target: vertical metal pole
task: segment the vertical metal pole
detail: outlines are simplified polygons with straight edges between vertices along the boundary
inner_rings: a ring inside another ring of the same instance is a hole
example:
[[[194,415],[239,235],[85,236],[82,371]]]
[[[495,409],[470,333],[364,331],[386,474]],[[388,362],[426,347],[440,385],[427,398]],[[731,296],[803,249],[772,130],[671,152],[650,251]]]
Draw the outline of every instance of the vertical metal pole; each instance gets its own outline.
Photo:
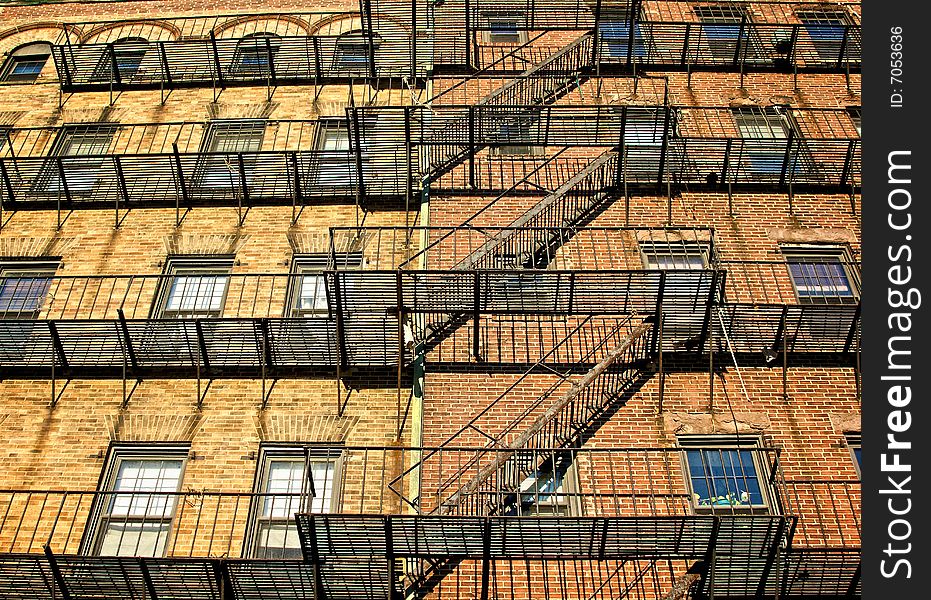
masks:
[[[664,318],[662,308],[660,303],[660,309],[658,315],[657,326],[659,327],[658,334],[658,343],[657,347],[658,353],[658,366],[660,378],[659,387],[658,412],[663,413],[663,408],[665,381],[665,374],[663,360],[663,326]]]
[[[466,69],[469,70],[473,69],[472,58],[473,34],[471,24],[471,17],[470,0],[464,0],[465,32],[465,41],[466,39],[465,53]]]
[[[709,414],[713,414],[714,404],[714,340],[713,327],[712,330],[709,334],[709,363],[708,361],[709,369]]]
[[[787,340],[788,336],[783,332],[782,340],[783,352],[782,351],[783,365],[782,381],[783,391],[783,400],[787,403],[789,399],[787,377],[788,362],[787,358],[788,346]]]

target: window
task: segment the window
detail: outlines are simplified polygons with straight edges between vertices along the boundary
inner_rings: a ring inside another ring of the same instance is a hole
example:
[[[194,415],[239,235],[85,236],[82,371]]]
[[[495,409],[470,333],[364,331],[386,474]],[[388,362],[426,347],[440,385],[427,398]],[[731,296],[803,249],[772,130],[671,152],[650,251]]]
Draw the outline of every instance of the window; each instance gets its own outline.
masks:
[[[269,62],[269,57],[273,61],[281,46],[280,36],[267,32],[257,32],[246,35],[238,42],[233,61],[233,72],[239,74],[261,75],[270,73],[270,67],[275,66]]]
[[[538,141],[539,122],[535,114],[531,116],[504,116],[499,119],[497,125],[497,135],[493,137],[493,141],[498,141],[499,145],[492,146],[489,152],[493,155],[536,155],[543,154],[545,147],[534,143]],[[501,145],[500,142],[510,142]]]
[[[630,47],[630,27],[631,13],[626,10],[609,11],[603,16],[599,26],[599,32],[601,36],[602,48],[602,57],[618,58],[626,61],[628,54],[628,50],[632,50],[631,58],[642,58],[647,56],[646,42],[641,27],[642,16],[640,14],[634,24],[634,31],[633,48]]]
[[[329,300],[324,272],[328,269],[356,269],[362,267],[362,258],[361,253],[343,253],[336,256],[336,264],[334,265],[332,256],[328,254],[323,254],[295,256],[292,265],[292,273],[297,276],[291,278],[288,306],[292,317],[319,316],[327,316],[329,312]]]
[[[25,262],[16,262],[0,263],[0,319],[37,319],[59,264],[58,262]]]
[[[62,128],[52,147],[50,156],[65,157],[59,170],[58,161],[49,161],[44,167],[37,181],[37,189],[47,193],[66,193],[70,195],[88,195],[93,192],[105,163],[104,155],[108,152],[113,137],[118,126],[111,124],[87,124],[85,125],[67,125]]]
[[[782,251],[785,256],[790,276],[799,302],[807,304],[856,304],[859,294],[859,280],[857,270],[848,251],[843,247],[811,245],[813,246],[781,247]]]
[[[247,555],[256,558],[302,558],[301,549],[294,517],[297,512],[327,513],[338,503],[334,491],[337,487],[339,458],[342,451],[337,447],[311,447],[263,446],[260,450],[255,487],[256,496],[251,508],[252,514],[250,531],[247,538]]]
[[[766,492],[765,468],[762,462],[758,439],[732,436],[682,436],[678,441],[684,452],[685,467],[694,509],[699,512],[722,510],[733,512],[768,512],[768,496]]]
[[[51,45],[42,41],[21,46],[12,52],[6,62],[0,75],[0,81],[31,83],[36,81],[40,75],[51,54]]]
[[[317,182],[322,185],[331,186],[344,186],[349,185],[356,180],[354,155],[351,145],[348,124],[345,119],[321,119],[318,123],[315,146],[317,150]]]
[[[842,59],[841,52],[844,45],[845,33],[849,22],[845,14],[839,10],[815,10],[811,11],[798,12],[796,15],[803,26],[810,40],[817,58],[823,61],[834,63]],[[849,39],[845,54],[849,52],[852,45]]]
[[[252,154],[261,150],[266,124],[265,120],[231,120],[229,121],[213,121],[208,124],[200,152],[207,154],[201,158],[197,176],[197,180],[202,187],[235,189],[241,185],[240,164],[238,154]],[[250,173],[256,162],[256,156],[244,156],[242,167]]]
[[[678,242],[672,241],[643,241],[639,242],[644,268],[665,270],[670,269],[699,270],[707,269],[710,263],[711,250],[709,244],[695,241],[682,240]]]
[[[750,19],[743,6],[723,5],[698,6],[693,9],[702,25],[701,29],[703,37],[712,58],[719,62],[736,62],[744,57],[755,57],[754,44],[750,43]]]
[[[501,484],[502,489],[513,489],[514,484],[519,482],[517,489],[518,493],[506,498],[502,511],[504,515],[537,516],[571,516],[579,513],[579,495],[575,464],[570,453],[542,453],[531,451],[519,451],[505,464],[500,473],[503,480]]]
[[[850,451],[853,462],[858,478],[861,477],[862,460],[861,453],[861,436],[860,432],[849,432],[845,434],[846,445]]]
[[[195,257],[173,257],[168,260],[161,283],[154,313],[155,318],[173,319],[184,318],[200,318],[219,317],[222,313],[230,278],[229,273],[233,265],[233,258]]]
[[[354,30],[340,35],[336,42],[336,54],[334,68],[338,70],[356,70],[369,68],[370,55],[377,51],[380,41],[380,37],[373,33],[371,41],[374,47],[370,49],[370,40],[368,35],[361,30]]]
[[[487,26],[485,33],[485,41],[489,43],[500,44],[521,44],[527,42],[527,31],[522,28],[525,23],[525,18],[523,12],[515,12],[513,13],[490,13],[485,15]]]
[[[733,114],[740,137],[744,140],[742,155],[745,159],[744,167],[749,169],[753,174],[781,176],[785,163],[788,133],[790,129],[789,118],[773,107],[766,108],[747,108],[733,109]]]
[[[140,556],[157,557],[164,556],[167,549],[185,462],[189,449],[185,446],[113,446],[111,450],[109,460],[101,479],[100,492],[95,500],[84,548],[85,553],[110,556]]]
[[[108,81],[115,79],[113,71],[113,61],[116,60],[116,68],[120,81],[125,81],[131,79],[139,69],[143,58],[149,49],[149,40],[139,37],[126,37],[113,42],[113,52],[111,53],[109,47],[105,49],[94,70],[93,81]]]
[[[861,128],[861,108],[858,107],[848,108],[848,113],[858,136],[862,137]]]

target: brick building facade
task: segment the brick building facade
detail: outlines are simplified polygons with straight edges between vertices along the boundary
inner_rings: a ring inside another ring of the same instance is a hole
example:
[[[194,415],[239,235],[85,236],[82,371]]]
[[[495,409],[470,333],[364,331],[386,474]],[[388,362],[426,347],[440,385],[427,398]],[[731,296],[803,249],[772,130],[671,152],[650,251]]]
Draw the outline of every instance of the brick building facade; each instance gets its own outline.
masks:
[[[191,3],[168,0],[0,6],[0,431],[6,443],[0,454],[0,598],[707,598],[859,596],[860,15],[858,3],[674,0],[499,0]]]

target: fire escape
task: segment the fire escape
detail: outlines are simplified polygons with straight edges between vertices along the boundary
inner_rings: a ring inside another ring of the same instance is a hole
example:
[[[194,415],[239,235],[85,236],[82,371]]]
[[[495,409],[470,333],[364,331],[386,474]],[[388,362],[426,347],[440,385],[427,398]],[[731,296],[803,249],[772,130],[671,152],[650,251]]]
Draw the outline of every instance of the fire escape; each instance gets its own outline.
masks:
[[[752,297],[728,284],[749,267],[714,262],[701,270],[649,270],[619,260],[601,268],[565,268],[565,253],[597,233],[587,225],[604,207],[635,195],[680,189],[841,190],[853,194],[858,187],[860,140],[843,134],[761,141],[690,133],[681,108],[669,104],[587,106],[561,102],[600,73],[637,74],[639,69],[846,72],[859,66],[859,29],[844,24],[836,56],[827,56],[797,24],[738,24],[734,54],[725,60],[707,44],[709,25],[680,22],[641,22],[640,2],[626,8],[626,50],[609,38],[606,2],[538,1],[520,30],[582,33],[539,57],[529,39],[505,55],[488,55],[479,42],[485,13],[502,2],[360,0],[360,10],[370,53],[366,72],[341,73],[323,60],[337,40],[315,35],[263,42],[265,54],[261,74],[224,67],[237,44],[210,37],[157,45],[147,77],[127,77],[117,67],[114,45],[59,44],[53,52],[65,92],[213,85],[280,85],[397,78],[404,85],[426,76],[425,63],[466,75],[464,87],[506,76],[509,80],[468,106],[444,102],[443,91],[426,104],[398,107],[363,106],[347,109],[351,149],[338,159],[346,177],[331,189],[318,185],[325,158],[305,147],[228,155],[232,185],[218,190],[196,184],[204,153],[171,148],[105,156],[89,170],[87,158],[14,155],[12,142],[0,163],[0,210],[74,209],[114,207],[117,225],[122,211],[145,206],[175,206],[179,214],[202,205],[291,205],[295,213],[328,193],[358,201],[480,193],[492,200],[456,227],[394,230],[387,258],[369,269],[341,268],[337,256],[348,249],[371,253],[385,231],[375,228],[331,229],[332,262],[324,275],[331,304],[327,316],[282,319],[282,303],[256,304],[255,297],[283,295],[295,278],[287,273],[230,279],[241,300],[224,317],[173,321],[150,318],[142,301],[165,283],[160,276],[48,278],[43,309],[0,322],[4,373],[44,377],[59,377],[219,377],[233,373],[262,377],[261,402],[266,402],[266,380],[361,366],[406,369],[426,357],[467,363],[492,362],[505,353],[487,339],[499,317],[564,317],[565,329],[549,332],[544,349],[526,352],[520,377],[443,442],[432,448],[346,448],[347,456],[363,465],[338,514],[297,514],[303,560],[241,560],[228,550],[241,531],[217,516],[245,509],[254,498],[182,494],[175,500],[194,516],[175,518],[209,537],[210,548],[173,549],[169,557],[99,557],[81,553],[81,536],[59,524],[85,519],[97,493],[6,494],[0,534],[0,592],[30,582],[35,598],[179,597],[202,598],[421,598],[459,571],[472,577],[476,597],[490,597],[502,564],[575,564],[609,571],[595,590],[581,585],[566,595],[596,598],[663,597],[853,596],[859,593],[858,533],[840,541],[811,533],[811,498],[845,499],[854,513],[858,491],[784,479],[776,450],[759,449],[776,499],[769,514],[728,509],[696,511],[677,470],[682,453],[672,449],[589,449],[584,442],[645,382],[656,377],[662,390],[670,355],[769,354],[857,353],[859,306],[807,305]],[[620,481],[654,465],[649,489],[580,492],[577,502],[596,508],[582,516],[534,517],[522,511],[547,494],[537,484],[576,463],[616,467]],[[380,67],[374,35],[389,21],[401,19],[419,36],[427,24],[465,24],[465,43],[436,31],[428,46],[415,39],[402,49],[403,67]],[[482,160],[489,150],[516,144],[563,149],[536,159],[529,168],[499,182]],[[497,208],[531,193],[541,198],[524,213],[507,221],[495,217]],[[712,238],[712,231],[686,237],[670,225],[661,234],[678,243]],[[617,228],[602,235],[635,242],[638,228]],[[102,51],[112,57],[107,78],[94,73]],[[419,251],[398,251],[417,234],[427,240]],[[570,158],[572,148],[598,149],[594,158]],[[541,372],[555,380],[541,392],[534,386]],[[309,58],[283,69],[288,53]],[[85,195],[89,176],[96,194]],[[760,39],[780,42],[761,49]]]

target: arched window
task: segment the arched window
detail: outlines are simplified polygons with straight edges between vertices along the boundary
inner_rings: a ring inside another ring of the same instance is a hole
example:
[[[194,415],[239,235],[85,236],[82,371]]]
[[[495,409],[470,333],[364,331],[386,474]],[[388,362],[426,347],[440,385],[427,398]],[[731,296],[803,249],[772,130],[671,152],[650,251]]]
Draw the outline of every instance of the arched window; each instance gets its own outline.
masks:
[[[339,69],[353,69],[368,68],[370,55],[369,36],[361,30],[354,30],[341,34],[336,42],[336,54],[334,68]],[[373,34],[371,54],[377,51],[381,38],[377,34]]]
[[[36,42],[20,46],[12,52],[4,65],[0,80],[11,82],[34,82],[39,76],[51,54],[51,45],[46,42]]]
[[[140,37],[123,37],[112,43],[112,55],[108,47],[98,62],[94,75],[94,81],[108,81],[114,77],[114,62],[120,81],[130,80],[138,71],[149,46],[148,40]]]
[[[266,32],[257,32],[246,35],[238,42],[233,62],[233,72],[243,74],[263,74],[269,72],[271,61],[274,61],[274,56],[281,47],[281,39],[277,34]]]

